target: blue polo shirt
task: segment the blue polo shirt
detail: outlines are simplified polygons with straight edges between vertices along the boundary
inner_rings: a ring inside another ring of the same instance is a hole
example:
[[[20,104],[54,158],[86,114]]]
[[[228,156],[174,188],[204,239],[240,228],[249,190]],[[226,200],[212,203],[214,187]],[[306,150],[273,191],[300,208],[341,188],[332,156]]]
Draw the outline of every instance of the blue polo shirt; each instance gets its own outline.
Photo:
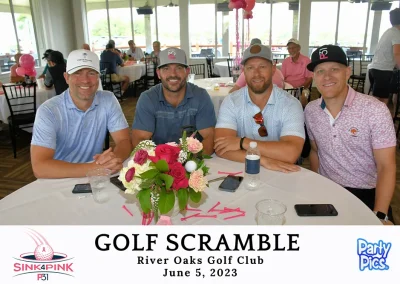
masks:
[[[297,136],[305,139],[304,120],[304,114],[300,101],[283,90],[274,85],[271,95],[263,111],[251,101],[248,91],[248,87],[246,86],[226,97],[220,107],[216,128],[227,128],[237,131],[237,136],[260,141],[279,141],[281,136]],[[264,118],[264,123],[268,132],[268,137],[261,137],[258,133],[259,125],[255,123],[253,116],[261,111]]]
[[[183,100],[176,108],[167,102],[163,94],[162,84],[158,84],[147,91],[142,93],[137,103],[135,116],[132,129],[136,129],[146,131],[153,133],[152,140],[157,144],[161,144],[169,142],[178,142],[182,135],[182,128],[190,126],[198,130],[215,127],[216,122],[216,118],[213,104],[209,95],[206,90],[190,83],[187,83],[186,92]]]
[[[84,111],[78,109],[72,100],[68,89],[58,96],[48,100],[38,108],[35,120],[31,144],[48,148],[55,150],[54,159],[74,163],[84,163],[93,161],[93,156],[103,152],[103,146],[107,130],[112,133],[129,127],[120,105],[115,97],[111,92],[105,91],[97,91],[92,104],[88,110]]]

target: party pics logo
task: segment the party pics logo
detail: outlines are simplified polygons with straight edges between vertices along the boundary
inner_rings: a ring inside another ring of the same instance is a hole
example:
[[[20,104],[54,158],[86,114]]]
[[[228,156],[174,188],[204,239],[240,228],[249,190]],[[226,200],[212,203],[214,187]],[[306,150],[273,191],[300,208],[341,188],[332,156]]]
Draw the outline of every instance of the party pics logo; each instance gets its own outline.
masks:
[[[66,254],[54,251],[54,250],[48,241],[39,233],[30,229],[27,233],[33,241],[36,246],[33,252],[22,253],[18,258],[13,258],[17,261],[13,264],[15,274],[14,277],[25,275],[36,275],[36,280],[40,280],[45,281],[49,280],[51,274],[56,274],[69,276],[73,277],[72,273],[74,272],[72,267],[73,263],[70,261],[74,258],[69,258]]]
[[[364,271],[365,269],[374,270],[389,270],[389,266],[387,264],[387,258],[390,250],[392,246],[390,242],[386,243],[381,240],[378,241],[378,243],[370,243],[364,239],[360,238],[357,241],[357,253],[359,256],[359,267],[360,271]]]

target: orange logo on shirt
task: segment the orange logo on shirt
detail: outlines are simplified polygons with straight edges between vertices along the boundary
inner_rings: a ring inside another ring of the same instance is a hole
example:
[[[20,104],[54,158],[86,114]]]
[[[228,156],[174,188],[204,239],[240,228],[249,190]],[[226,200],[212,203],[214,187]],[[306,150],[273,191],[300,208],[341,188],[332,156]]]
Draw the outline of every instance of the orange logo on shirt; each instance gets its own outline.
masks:
[[[357,137],[358,133],[359,132],[357,128],[353,127],[351,127],[349,131],[351,135],[351,136],[356,137]]]

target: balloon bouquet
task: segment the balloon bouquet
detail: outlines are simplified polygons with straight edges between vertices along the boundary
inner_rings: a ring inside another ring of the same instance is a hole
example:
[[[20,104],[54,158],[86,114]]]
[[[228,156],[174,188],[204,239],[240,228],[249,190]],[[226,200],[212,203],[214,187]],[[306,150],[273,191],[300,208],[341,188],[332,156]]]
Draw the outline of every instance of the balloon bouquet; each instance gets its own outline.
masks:
[[[16,70],[17,75],[24,77],[25,77],[25,83],[29,83],[28,84],[32,82],[31,77],[35,77],[37,74],[35,67],[35,61],[32,55],[28,54],[25,54],[20,57],[19,62],[20,68],[19,66]]]
[[[243,17],[248,20],[252,18],[253,18],[252,8],[253,9],[255,5],[255,0],[230,0],[228,7],[231,9],[236,9],[236,55],[234,60],[233,63],[232,73],[233,77],[233,82],[235,83],[240,74],[240,65],[241,57],[240,50],[239,27],[239,16],[238,12],[239,8],[244,10]],[[247,33],[249,37],[249,23],[248,25],[248,31]]]

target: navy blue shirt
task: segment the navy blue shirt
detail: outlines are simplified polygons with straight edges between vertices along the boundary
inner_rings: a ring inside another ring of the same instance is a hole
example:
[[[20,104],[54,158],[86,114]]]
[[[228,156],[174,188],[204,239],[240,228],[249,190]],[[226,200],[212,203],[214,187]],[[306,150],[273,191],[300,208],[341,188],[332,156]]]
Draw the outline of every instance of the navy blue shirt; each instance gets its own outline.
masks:
[[[123,63],[121,57],[115,53],[110,50],[106,50],[101,53],[100,58],[101,63],[108,62],[109,62],[110,66],[108,68],[110,69],[106,72],[110,74],[115,74],[117,73],[116,70],[117,65],[121,65]]]
[[[183,100],[176,108],[166,101],[162,89],[161,83],[142,93],[137,103],[135,116],[132,129],[136,129],[146,131],[153,133],[152,140],[157,144],[161,144],[169,142],[174,142],[179,143],[179,140],[182,136],[182,129],[191,127],[195,130],[200,130],[216,126],[216,118],[213,104],[209,95],[206,90],[190,83],[187,83],[186,92]]]

